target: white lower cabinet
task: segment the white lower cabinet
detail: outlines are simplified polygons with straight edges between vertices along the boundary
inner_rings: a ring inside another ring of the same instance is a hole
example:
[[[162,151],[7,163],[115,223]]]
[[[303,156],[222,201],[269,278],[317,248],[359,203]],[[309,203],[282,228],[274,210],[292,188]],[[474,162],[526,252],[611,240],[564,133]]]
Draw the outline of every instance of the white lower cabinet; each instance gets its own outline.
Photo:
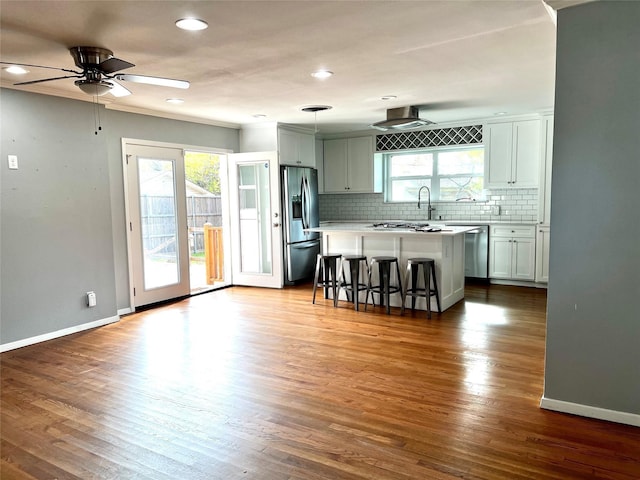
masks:
[[[549,256],[550,234],[550,226],[540,226],[538,228],[536,246],[536,270],[535,281],[541,283],[548,283],[549,277]]]
[[[535,227],[526,225],[502,225],[498,226],[491,226],[489,242],[490,246],[489,259],[489,278],[530,281],[535,279],[535,257],[536,253],[535,244]]]

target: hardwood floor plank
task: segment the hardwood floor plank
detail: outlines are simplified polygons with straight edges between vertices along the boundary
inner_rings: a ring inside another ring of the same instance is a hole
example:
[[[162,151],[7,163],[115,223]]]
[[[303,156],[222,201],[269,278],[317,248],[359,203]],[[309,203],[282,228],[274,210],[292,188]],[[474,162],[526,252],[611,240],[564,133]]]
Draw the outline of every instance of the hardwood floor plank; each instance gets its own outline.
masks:
[[[327,299],[311,305],[311,287],[305,285],[279,290],[233,287],[124,317],[120,322],[0,355],[2,390],[0,476],[4,479],[82,478],[165,479],[401,480],[504,479],[563,480],[601,478],[623,480],[640,479],[640,428],[540,410],[544,365],[546,296],[544,290],[499,286],[473,285],[466,288],[466,300],[427,321],[423,312],[387,315],[381,307],[358,313],[345,301],[335,309]]]

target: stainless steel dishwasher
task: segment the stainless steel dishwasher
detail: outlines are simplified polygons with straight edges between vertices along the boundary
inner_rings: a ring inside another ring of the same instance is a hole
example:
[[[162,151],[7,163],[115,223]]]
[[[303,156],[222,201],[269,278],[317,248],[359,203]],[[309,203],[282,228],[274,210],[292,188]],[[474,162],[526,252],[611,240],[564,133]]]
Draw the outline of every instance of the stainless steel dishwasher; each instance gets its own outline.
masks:
[[[489,229],[489,225],[462,225],[464,226],[477,227],[465,233],[465,277],[471,278],[488,279],[488,273]]]

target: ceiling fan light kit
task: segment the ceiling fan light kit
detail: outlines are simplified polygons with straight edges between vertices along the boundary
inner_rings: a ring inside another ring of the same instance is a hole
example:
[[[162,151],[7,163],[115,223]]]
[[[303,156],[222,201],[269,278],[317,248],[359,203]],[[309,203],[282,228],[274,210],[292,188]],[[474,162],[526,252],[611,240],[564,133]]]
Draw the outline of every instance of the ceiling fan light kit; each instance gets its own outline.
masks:
[[[74,82],[84,93],[89,95],[96,96],[101,96],[105,94],[110,92],[113,87],[113,84],[107,81],[99,80],[78,80]]]

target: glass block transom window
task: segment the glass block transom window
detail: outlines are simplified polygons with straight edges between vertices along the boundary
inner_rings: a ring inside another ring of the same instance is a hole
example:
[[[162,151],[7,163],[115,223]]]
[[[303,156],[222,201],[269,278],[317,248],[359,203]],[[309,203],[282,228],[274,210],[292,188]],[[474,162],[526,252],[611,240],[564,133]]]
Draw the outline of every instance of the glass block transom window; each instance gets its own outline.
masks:
[[[376,135],[376,151],[381,152],[388,151],[414,149],[419,149],[435,147],[477,144],[481,144],[483,140],[482,129],[482,125],[475,125],[471,126],[466,126],[438,129],[395,133]]]

